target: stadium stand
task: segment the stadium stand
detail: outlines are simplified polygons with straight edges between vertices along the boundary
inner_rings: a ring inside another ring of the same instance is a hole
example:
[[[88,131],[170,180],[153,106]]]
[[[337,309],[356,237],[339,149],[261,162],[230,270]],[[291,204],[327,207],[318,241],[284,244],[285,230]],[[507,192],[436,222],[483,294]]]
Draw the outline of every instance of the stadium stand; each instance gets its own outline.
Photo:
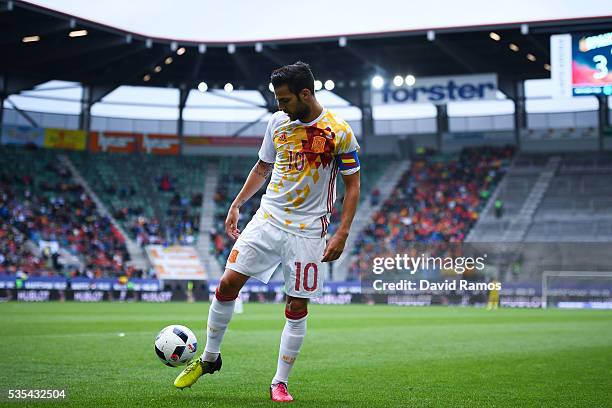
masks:
[[[128,233],[139,245],[156,244],[193,244],[197,240],[207,159],[200,157],[184,157],[145,155],[131,155],[111,153],[72,153],[70,158],[101,199]]]
[[[35,253],[40,252],[41,237],[39,232],[23,233],[11,226],[9,215],[16,205],[31,194],[37,198],[31,201],[37,205],[56,205],[57,195],[61,190],[60,203],[71,203],[80,208],[84,215],[99,229],[111,232],[116,239],[121,240],[121,235],[108,220],[98,213],[93,202],[71,178],[69,170],[60,164],[59,155],[66,155],[74,166],[129,237],[140,246],[151,244],[170,244],[195,245],[198,236],[206,166],[212,162],[217,163],[218,173],[217,189],[214,195],[214,221],[210,236],[211,252],[222,267],[232,245],[224,230],[224,222],[227,210],[253,165],[252,161],[230,157],[172,157],[148,155],[129,155],[118,153],[96,153],[59,151],[43,149],[31,150],[23,147],[3,146],[2,162],[3,166],[2,234],[3,262],[14,258],[25,264],[20,267],[32,273],[45,273],[46,269]],[[83,258],[82,266],[76,268],[80,273],[104,276],[124,273],[129,256],[122,241],[114,242],[104,248],[120,248],[121,256],[116,257],[109,250],[108,262],[85,247],[71,248],[69,253]],[[362,160],[362,200],[376,200],[377,192],[374,187],[392,159],[381,156]],[[338,225],[344,190],[343,184],[339,181],[337,198],[329,233],[333,233]],[[258,207],[260,199],[265,192],[263,188],[242,209],[243,220],[251,219]],[[17,243],[26,242],[31,239],[35,246],[19,245],[19,257],[16,252]],[[20,183],[14,181],[14,174],[22,174]],[[57,265],[49,273],[59,272],[62,268]],[[74,200],[81,200],[77,206]]]
[[[214,195],[213,226],[210,231],[210,253],[222,268],[232,244],[223,231],[227,209],[253,165],[252,161],[230,157],[178,157],[71,152],[2,146],[0,253],[1,272],[23,272],[35,275],[66,273],[73,275],[108,276],[139,273],[127,266],[129,256],[120,233],[96,209],[91,199],[73,179],[57,157],[65,153],[132,239],[140,245],[155,243],[193,245],[197,240],[207,164],[214,162],[219,171]],[[459,154],[426,154],[416,158],[395,189],[356,240],[352,253],[362,253],[349,264],[349,279],[358,277],[359,264],[365,265],[373,254],[407,251],[411,243],[456,242],[468,241],[477,242],[502,242],[513,221],[523,218],[526,207],[532,207],[521,242],[543,243],[576,242],[609,242],[612,238],[612,188],[609,182],[612,171],[612,156],[608,153],[553,154],[523,153],[513,158],[513,148],[466,148]],[[551,246],[548,254],[530,257],[528,250],[503,258],[504,270],[510,273],[520,264],[521,279],[537,280],[537,275],[527,271],[542,271],[542,262],[552,266],[558,249]],[[362,163],[362,201],[379,201],[376,185],[392,159],[366,156]],[[536,187],[552,161],[556,163],[552,175],[540,193],[536,204],[531,203]],[[243,223],[251,217],[258,207],[264,188],[242,209]],[[330,234],[339,223],[343,186],[340,181]],[[495,201],[503,202],[503,211],[497,213]]]
[[[492,208],[487,209],[470,234],[468,242],[481,242],[501,243],[507,247],[505,256],[499,260],[502,279],[508,282],[539,282],[544,270],[574,270],[608,271],[609,267],[605,261],[609,250],[606,243],[612,241],[612,186],[609,181],[612,174],[612,154],[598,152],[564,154],[522,153],[516,157],[505,178],[494,194],[494,199],[504,199],[504,215],[496,217]],[[557,159],[555,170],[536,204],[529,204],[529,199],[537,188],[537,182],[547,170],[548,163]],[[522,218],[525,233],[515,239],[509,232],[516,218]],[[529,216],[522,216],[523,208],[535,205]]]
[[[609,242],[612,238],[612,186],[610,182],[612,175],[612,155],[603,153],[584,153],[563,156],[560,165],[535,214],[533,221],[525,238],[526,242]]]
[[[409,252],[413,243],[462,242],[473,225],[496,186],[503,177],[515,150],[511,147],[497,148],[485,147],[465,149],[458,155],[441,155],[429,153],[415,159],[411,167],[404,175],[389,199],[383,204],[382,209],[374,214],[371,222],[362,232],[356,242],[353,252],[356,256],[349,268],[349,279],[358,279],[360,270],[366,270],[371,257],[386,254]]]
[[[81,275],[93,277],[124,275],[133,275],[137,272],[126,265],[129,258],[123,238],[106,217],[101,217],[91,199],[71,177],[69,171],[59,163],[56,152],[52,150],[32,150],[21,147],[1,146],[0,151],[0,223],[0,271],[7,273],[25,273],[29,275],[66,274],[72,276]]]
[[[507,177],[493,196],[504,201],[504,215],[500,218],[495,217],[493,208],[488,209],[475,227],[469,240],[482,242],[489,241],[517,241],[509,238],[507,232],[511,223],[528,203],[528,199],[551,159],[558,158],[559,162],[557,167],[531,216],[525,218],[526,226],[524,236],[517,240],[523,242],[602,242],[612,240],[612,186],[609,179],[612,174],[612,156],[608,153],[574,153],[570,155],[521,153],[510,168]]]

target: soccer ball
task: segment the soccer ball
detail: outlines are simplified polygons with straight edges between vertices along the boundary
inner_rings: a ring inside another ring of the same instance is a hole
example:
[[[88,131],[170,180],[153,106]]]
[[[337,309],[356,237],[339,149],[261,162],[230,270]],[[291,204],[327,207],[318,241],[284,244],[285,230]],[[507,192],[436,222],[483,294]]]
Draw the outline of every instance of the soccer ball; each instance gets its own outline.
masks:
[[[197,349],[197,339],[190,329],[181,325],[170,325],[160,331],[155,340],[155,352],[159,359],[166,365],[172,367],[176,367],[184,364],[188,362],[195,356]]]

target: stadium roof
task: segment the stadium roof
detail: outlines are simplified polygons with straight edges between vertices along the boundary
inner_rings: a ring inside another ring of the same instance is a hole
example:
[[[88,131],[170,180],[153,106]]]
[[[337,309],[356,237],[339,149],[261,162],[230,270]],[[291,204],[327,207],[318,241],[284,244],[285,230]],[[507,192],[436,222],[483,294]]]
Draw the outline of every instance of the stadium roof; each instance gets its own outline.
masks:
[[[394,33],[434,29],[452,29],[520,23],[569,20],[607,16],[612,13],[608,4],[600,0],[550,0],[542,1],[524,0],[502,1],[478,0],[440,0],[435,2],[413,1],[381,0],[372,3],[349,0],[310,0],[306,8],[296,8],[295,3],[283,0],[232,0],[231,7],[219,0],[129,0],[82,1],[78,0],[27,0],[28,3],[44,7],[139,35],[154,38],[210,44],[215,43],[248,43],[317,38]]]
[[[236,89],[266,89],[270,72],[278,66],[300,60],[310,63],[318,79],[335,81],[337,88],[354,86],[359,81],[366,81],[375,73],[392,78],[395,74],[422,76],[449,75],[491,72],[499,73],[502,91],[505,80],[545,78],[550,76],[549,38],[551,34],[571,31],[582,32],[603,32],[612,30],[612,16],[585,18],[575,20],[532,22],[528,25],[513,23],[490,26],[447,28],[433,31],[419,30],[369,35],[348,36],[344,45],[338,37],[271,41],[260,44],[240,43],[230,46],[226,44],[206,44],[147,37],[24,2],[0,0],[0,41],[1,47],[0,74],[32,79],[32,85],[54,79],[78,82],[111,90],[121,85],[168,87],[192,89],[201,81],[206,81],[209,87],[221,88],[230,81]]]

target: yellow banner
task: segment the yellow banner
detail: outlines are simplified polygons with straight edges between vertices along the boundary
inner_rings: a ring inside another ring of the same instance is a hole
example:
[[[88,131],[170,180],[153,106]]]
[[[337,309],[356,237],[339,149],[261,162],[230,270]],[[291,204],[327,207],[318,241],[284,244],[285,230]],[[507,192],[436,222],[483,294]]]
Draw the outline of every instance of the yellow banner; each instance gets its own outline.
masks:
[[[81,130],[67,130],[63,129],[47,128],[44,134],[44,147],[49,148],[77,150],[86,150],[86,133]]]

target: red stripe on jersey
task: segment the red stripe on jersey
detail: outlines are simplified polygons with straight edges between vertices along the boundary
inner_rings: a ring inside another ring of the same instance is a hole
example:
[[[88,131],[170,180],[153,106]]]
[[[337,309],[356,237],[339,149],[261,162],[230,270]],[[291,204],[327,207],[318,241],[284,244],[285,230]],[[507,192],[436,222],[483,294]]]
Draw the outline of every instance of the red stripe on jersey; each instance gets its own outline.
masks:
[[[337,164],[335,161],[334,163],[331,170],[331,174],[330,181],[328,187],[327,208],[327,212],[330,213],[333,211],[334,196],[334,191],[335,181],[337,173]]]
[[[323,216],[320,218],[322,226],[322,230],[321,237],[325,237],[326,234],[328,229],[328,222],[326,216]]]
[[[328,192],[326,203],[326,209],[328,213],[329,211],[330,191],[331,189],[331,182],[333,178],[333,164],[332,166],[330,175],[330,179],[328,185],[327,194]]]
[[[330,213],[334,211],[333,210],[335,199],[336,192],[335,190],[336,180],[338,172],[338,167],[337,162],[334,167],[333,179],[332,184],[330,207]]]
[[[324,217],[320,217],[321,224],[321,228],[322,232],[321,233],[321,237],[324,237],[325,235],[325,224],[323,218]]]

